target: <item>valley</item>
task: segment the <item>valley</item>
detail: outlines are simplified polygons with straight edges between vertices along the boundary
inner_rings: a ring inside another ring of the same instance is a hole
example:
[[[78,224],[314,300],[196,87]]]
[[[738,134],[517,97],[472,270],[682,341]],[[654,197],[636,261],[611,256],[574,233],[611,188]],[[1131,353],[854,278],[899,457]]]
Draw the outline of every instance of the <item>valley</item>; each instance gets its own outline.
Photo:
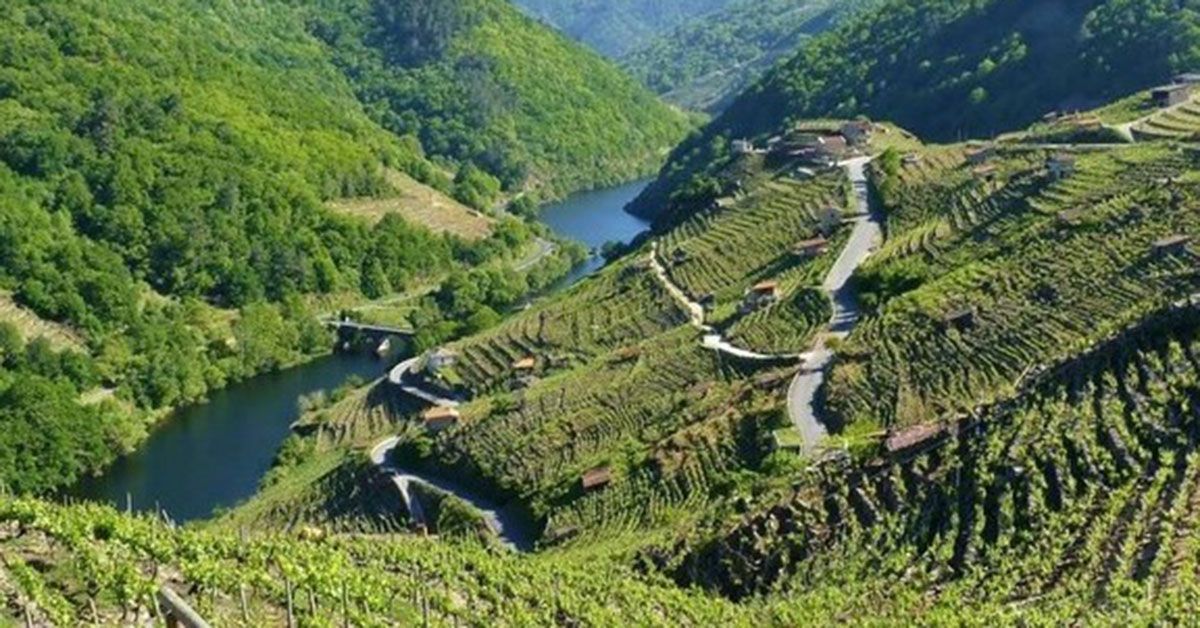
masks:
[[[264,0],[254,3],[17,1],[0,7],[0,502],[0,623],[31,626],[605,626],[1190,625],[1200,590],[1200,2],[1193,0],[670,0],[660,3],[519,0]]]

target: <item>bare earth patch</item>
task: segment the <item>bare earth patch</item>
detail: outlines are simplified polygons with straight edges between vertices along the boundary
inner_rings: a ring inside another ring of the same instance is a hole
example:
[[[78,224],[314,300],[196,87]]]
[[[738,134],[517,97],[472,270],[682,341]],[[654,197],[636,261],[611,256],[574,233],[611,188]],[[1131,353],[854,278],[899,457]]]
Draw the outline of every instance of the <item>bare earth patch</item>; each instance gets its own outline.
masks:
[[[0,322],[8,322],[14,324],[27,342],[43,337],[50,341],[52,346],[57,350],[69,349],[82,352],[86,352],[83,339],[76,331],[62,324],[43,319],[30,310],[20,305],[13,300],[11,293],[0,292]]]
[[[395,191],[395,195],[387,198],[366,198],[341,200],[330,203],[330,207],[335,211],[349,215],[361,217],[375,224],[388,214],[395,213],[414,223],[423,225],[436,232],[448,232],[469,240],[480,240],[490,235],[492,228],[492,219],[415,180],[403,173],[389,170],[386,174],[386,178]]]

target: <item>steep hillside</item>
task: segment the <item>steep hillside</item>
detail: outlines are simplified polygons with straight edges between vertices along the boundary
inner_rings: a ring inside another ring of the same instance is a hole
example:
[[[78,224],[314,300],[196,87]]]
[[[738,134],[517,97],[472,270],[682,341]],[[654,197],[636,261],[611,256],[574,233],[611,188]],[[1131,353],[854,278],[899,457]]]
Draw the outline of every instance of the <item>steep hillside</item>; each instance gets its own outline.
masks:
[[[667,100],[693,110],[718,111],[780,59],[791,54],[806,40],[837,25],[854,13],[877,2],[873,0],[816,0],[798,3],[793,0],[737,0],[724,7],[691,19],[640,46],[621,58],[621,66]]]
[[[929,139],[942,140],[994,134],[1023,127],[1051,110],[1086,108],[1168,80],[1175,73],[1200,65],[1199,5],[1194,2],[1164,2],[1160,0],[942,1],[893,0],[810,42],[739,97],[716,121],[676,150],[657,183],[635,204],[644,215],[657,215],[704,172],[728,158],[721,141],[777,133],[791,121],[805,118],[866,116],[893,121]]]
[[[686,131],[687,121],[602,58],[529,19],[501,0],[321,0],[302,9],[307,26],[345,75],[372,118],[396,134],[417,136],[428,153],[464,164],[456,175],[457,182],[481,177],[476,165],[510,191],[531,187],[551,196],[623,181],[651,172]],[[495,199],[484,179],[478,186],[485,202]]]
[[[693,17],[728,5],[733,0],[658,0],[651,2],[636,0],[516,0],[515,4],[521,6],[530,14],[544,21],[611,58],[618,58]]]
[[[365,105],[299,8],[288,3],[126,2],[9,2],[0,7],[0,288],[5,306],[0,321],[0,416],[8,428],[0,440],[0,484],[23,491],[48,491],[96,469],[139,442],[164,410],[195,401],[235,380],[296,363],[328,350],[331,342],[307,305],[313,295],[346,295],[351,302],[438,283],[455,272],[484,266],[506,296],[457,309],[455,320],[485,327],[525,291],[553,279],[540,267],[525,274],[512,268],[534,243],[533,227],[513,218],[487,220],[442,196],[448,193],[479,206],[491,203],[499,185],[478,167],[463,167],[456,182],[441,172],[453,162],[427,160],[419,138],[383,128]],[[499,148],[524,151],[517,135],[542,138],[539,160],[587,164],[555,183],[566,188],[632,175],[682,128],[678,118],[601,62],[505,10],[472,30],[471,41],[496,43],[501,25],[517,40],[570,54],[523,51],[594,74],[598,92],[618,97],[623,118],[579,93],[588,89],[581,74],[568,84],[539,78],[537,93],[521,93],[522,110],[560,132],[559,136],[516,124]],[[429,123],[472,126],[459,117],[480,111],[469,102],[451,98],[457,108],[441,117],[427,111]],[[413,193],[448,210],[431,217],[404,205]],[[377,211],[374,222],[329,210],[330,206]],[[432,326],[448,316],[432,303],[421,313]],[[585,137],[597,128],[604,148],[593,153]],[[518,54],[511,63],[496,61],[497,72],[525,66]],[[639,98],[660,115],[639,116]],[[445,334],[457,333],[453,322],[437,327]]]

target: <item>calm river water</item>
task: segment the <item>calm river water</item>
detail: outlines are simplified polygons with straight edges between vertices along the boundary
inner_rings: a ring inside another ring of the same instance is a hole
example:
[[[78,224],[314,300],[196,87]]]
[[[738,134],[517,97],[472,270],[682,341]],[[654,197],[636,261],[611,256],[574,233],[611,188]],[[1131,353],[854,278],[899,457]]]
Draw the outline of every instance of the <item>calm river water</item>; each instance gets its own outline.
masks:
[[[112,503],[123,508],[128,500],[136,510],[163,510],[177,523],[206,518],[217,509],[231,507],[252,496],[299,413],[297,402],[301,395],[337,387],[353,374],[368,380],[382,376],[392,363],[370,355],[339,353],[282,372],[256,377],[212,394],[208,403],[182,408],[166,420],[136,452],[117,461],[103,476],[83,481],[72,493],[79,497]],[[581,193],[543,208],[541,219],[560,235],[582,242],[594,250],[609,241],[629,242],[649,226],[621,209],[647,185],[646,180],[597,191]],[[572,273],[565,287],[602,267],[601,259],[593,258]]]

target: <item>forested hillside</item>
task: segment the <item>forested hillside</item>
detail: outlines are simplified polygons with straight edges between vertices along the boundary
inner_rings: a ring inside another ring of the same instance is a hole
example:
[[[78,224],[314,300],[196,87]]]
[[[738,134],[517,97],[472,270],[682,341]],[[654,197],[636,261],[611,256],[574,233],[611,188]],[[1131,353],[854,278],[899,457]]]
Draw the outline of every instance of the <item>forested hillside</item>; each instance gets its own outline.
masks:
[[[137,444],[163,410],[199,400],[227,383],[305,359],[331,345],[309,305],[312,295],[378,296],[457,276],[445,293],[480,279],[465,272],[489,264],[490,296],[456,300],[452,323],[433,301],[423,311],[437,337],[483,327],[543,277],[528,280],[501,263],[525,255],[533,229],[516,218],[497,219],[473,239],[441,234],[392,214],[370,222],[326,207],[341,198],[392,197],[396,181],[423,182],[425,198],[449,194],[478,207],[493,205],[500,195],[499,173],[513,193],[528,185],[557,193],[632,176],[652,165],[683,128],[683,120],[604,62],[495,2],[433,3],[433,8],[461,10],[470,27],[443,33],[448,21],[419,22],[417,33],[404,15],[420,3],[259,3],[133,0],[119,3],[91,1],[7,2],[0,9],[0,306],[0,417],[7,427],[0,442],[0,484],[36,492],[60,486]],[[334,49],[327,43],[341,37],[363,43]],[[392,105],[370,96],[383,84]]]
[[[515,0],[515,4],[521,6],[530,14],[559,29],[571,37],[586,44],[610,58],[618,58],[696,16],[729,5],[733,0],[658,0],[651,2],[640,0]]]
[[[659,35],[621,58],[622,67],[666,99],[688,109],[715,111],[723,108],[746,87],[782,58],[791,54],[806,40],[837,25],[849,16],[877,2],[873,0],[737,0],[724,7],[695,17],[674,28]]]
[[[678,147],[659,180],[637,203],[637,209],[648,216],[658,213],[673,196],[698,183],[701,171],[726,159],[725,142],[738,137],[774,133],[791,121],[805,118],[866,116],[894,121],[926,138],[942,140],[987,136],[1021,127],[1056,109],[1083,109],[1168,80],[1173,74],[1200,66],[1200,2],[1157,0],[984,0],[891,0],[807,44],[743,94],[703,132]]]
[[[418,137],[428,153],[461,163],[456,180],[477,180],[485,190],[499,184],[508,191],[530,187],[552,195],[624,181],[653,170],[686,131],[686,120],[599,56],[525,17],[503,0],[320,0],[301,9],[308,28],[345,75],[372,118],[391,132]]]

